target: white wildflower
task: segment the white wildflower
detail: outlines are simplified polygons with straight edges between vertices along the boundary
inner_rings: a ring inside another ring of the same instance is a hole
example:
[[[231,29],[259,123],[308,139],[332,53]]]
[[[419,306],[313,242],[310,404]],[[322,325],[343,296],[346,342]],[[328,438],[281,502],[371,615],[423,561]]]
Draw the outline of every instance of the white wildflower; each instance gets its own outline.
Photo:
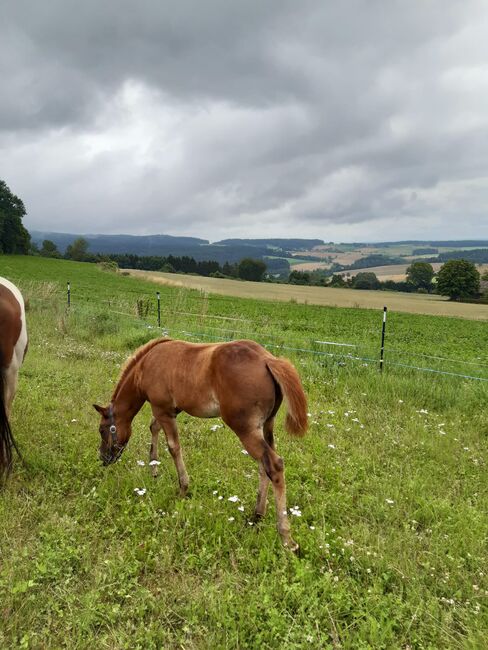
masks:
[[[137,465],[140,466],[145,466],[145,461],[141,460],[137,460]]]
[[[228,501],[229,501],[234,503],[239,501],[240,499],[236,496],[238,495],[234,495],[230,497],[229,496]]]
[[[139,496],[144,496],[146,492],[146,488],[134,488],[134,492]]]

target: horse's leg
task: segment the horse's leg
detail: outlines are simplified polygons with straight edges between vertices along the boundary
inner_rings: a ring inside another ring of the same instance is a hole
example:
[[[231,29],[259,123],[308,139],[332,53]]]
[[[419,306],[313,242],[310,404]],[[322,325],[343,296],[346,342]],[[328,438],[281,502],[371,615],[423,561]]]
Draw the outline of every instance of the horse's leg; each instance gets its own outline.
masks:
[[[162,418],[158,416],[158,421],[162,427],[165,433],[169,451],[174,461],[178,475],[180,490],[180,496],[182,497],[186,496],[189,485],[189,479],[183,459],[179,441],[179,436],[175,418],[166,417]]]
[[[282,459],[269,444],[264,438],[263,433],[260,429],[255,429],[244,433],[236,432],[245,448],[253,458],[262,464],[266,473],[272,484],[275,496],[276,509],[278,530],[284,545],[294,551],[298,550],[298,544],[291,538],[290,531],[290,526],[287,514],[286,495],[286,487],[284,475],[284,464]]]
[[[259,461],[259,484],[255,512],[255,518],[259,519],[265,516],[267,505],[267,498],[269,483],[270,480],[267,474],[263,461]],[[265,440],[272,449],[274,449],[274,439],[273,435],[274,417],[270,417],[265,423],[263,429]]]
[[[150,424],[151,438],[151,443],[149,455],[150,461],[158,461],[158,447],[159,433],[162,428],[154,416]],[[151,472],[153,477],[156,478],[158,475],[158,465],[154,463],[151,467]]]
[[[10,416],[11,408],[14,397],[16,393],[18,381],[18,369],[13,362],[7,369],[4,374],[5,390],[5,397],[4,395],[6,412],[8,419]]]

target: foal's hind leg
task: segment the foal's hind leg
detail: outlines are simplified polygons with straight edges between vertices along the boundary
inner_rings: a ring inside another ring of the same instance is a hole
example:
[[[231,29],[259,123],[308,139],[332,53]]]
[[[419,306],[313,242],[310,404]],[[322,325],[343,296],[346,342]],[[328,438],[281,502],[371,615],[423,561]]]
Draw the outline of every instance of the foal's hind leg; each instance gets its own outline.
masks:
[[[266,470],[262,460],[259,463],[259,484],[255,512],[255,518],[259,519],[265,516],[267,505],[267,497],[269,484],[270,480],[266,472]],[[263,429],[265,441],[267,442],[272,449],[274,449],[274,439],[273,435],[274,417],[272,417],[265,422]]]
[[[154,416],[150,424],[151,438],[150,452],[149,456],[151,461],[158,461],[158,448],[159,432],[161,431],[161,427]],[[155,478],[158,476],[158,466],[155,462],[151,467],[152,476]]]
[[[180,496],[184,497],[187,493],[189,485],[189,479],[183,459],[180,446],[178,431],[175,419],[164,415],[163,417],[156,415],[159,423],[162,427],[166,436],[168,448],[173,459],[177,470],[180,488]]]
[[[264,438],[263,433],[260,429],[255,429],[245,433],[236,432],[244,446],[251,456],[263,465],[266,474],[269,478],[272,484],[275,496],[276,509],[278,530],[284,545],[293,551],[297,551],[299,547],[297,543],[291,538],[290,530],[290,526],[287,514],[286,497],[286,488],[284,474],[284,464],[282,459]]]

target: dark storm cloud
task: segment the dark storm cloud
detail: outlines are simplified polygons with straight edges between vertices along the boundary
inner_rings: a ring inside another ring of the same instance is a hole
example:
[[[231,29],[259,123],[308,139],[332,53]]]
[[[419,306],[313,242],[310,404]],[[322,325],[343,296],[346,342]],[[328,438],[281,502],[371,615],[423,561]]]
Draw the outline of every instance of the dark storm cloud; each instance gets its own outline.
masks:
[[[488,236],[484,205],[488,196],[487,164],[488,104],[487,38],[488,9],[481,1],[412,3],[368,1],[320,2],[189,2],[133,1],[72,3],[64,0],[37,2],[1,2],[0,51],[2,98],[0,105],[0,175],[27,201],[30,227],[63,230],[189,233],[209,237],[299,234],[332,238],[374,238],[398,236]]]

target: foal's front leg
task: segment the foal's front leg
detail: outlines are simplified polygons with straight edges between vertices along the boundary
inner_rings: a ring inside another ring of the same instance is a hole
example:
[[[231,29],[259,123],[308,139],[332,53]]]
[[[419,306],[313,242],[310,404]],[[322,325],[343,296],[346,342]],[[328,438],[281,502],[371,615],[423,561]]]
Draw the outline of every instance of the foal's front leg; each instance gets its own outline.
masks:
[[[178,476],[180,488],[180,496],[184,497],[187,493],[189,485],[189,479],[183,459],[179,441],[178,431],[175,418],[167,415],[164,411],[153,410],[154,417],[157,422],[158,431],[162,428],[166,436],[168,449],[174,461]]]
[[[159,432],[161,431],[161,427],[154,416],[150,424],[151,438],[150,452],[149,455],[150,461],[158,461],[158,448]],[[158,464],[154,463],[151,467],[151,472],[153,477],[156,478],[158,475]]]

